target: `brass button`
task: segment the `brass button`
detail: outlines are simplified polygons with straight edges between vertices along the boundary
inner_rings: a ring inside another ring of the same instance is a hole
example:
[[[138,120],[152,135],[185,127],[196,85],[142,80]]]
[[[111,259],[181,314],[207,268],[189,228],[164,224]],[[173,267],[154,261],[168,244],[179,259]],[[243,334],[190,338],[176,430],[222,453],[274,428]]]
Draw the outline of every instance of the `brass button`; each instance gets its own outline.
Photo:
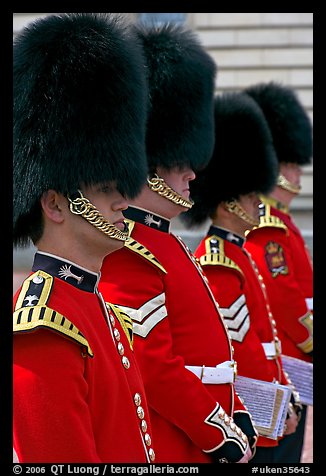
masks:
[[[120,333],[118,329],[116,327],[113,332],[114,332],[114,336],[117,341],[120,341]]]
[[[130,364],[129,359],[125,356],[123,356],[122,359],[122,363],[125,368],[128,369],[130,368]]]
[[[139,393],[135,393],[134,398],[134,402],[136,406],[139,406],[141,403],[141,397]]]
[[[149,434],[147,432],[144,436],[145,441],[147,446],[150,446],[151,444],[151,438]]]
[[[140,419],[143,419],[144,417],[144,411],[142,407],[140,406],[138,406],[137,409],[137,414]]]
[[[143,419],[141,422],[141,428],[144,433],[146,433],[147,429],[148,425],[147,427],[147,423],[146,420]]]
[[[124,347],[122,343],[120,341],[117,346],[118,351],[120,355],[124,355]]]
[[[150,460],[153,461],[155,460],[155,453],[153,449],[151,447],[148,452]]]
[[[110,315],[110,321],[112,326],[115,327],[115,321],[114,317]]]

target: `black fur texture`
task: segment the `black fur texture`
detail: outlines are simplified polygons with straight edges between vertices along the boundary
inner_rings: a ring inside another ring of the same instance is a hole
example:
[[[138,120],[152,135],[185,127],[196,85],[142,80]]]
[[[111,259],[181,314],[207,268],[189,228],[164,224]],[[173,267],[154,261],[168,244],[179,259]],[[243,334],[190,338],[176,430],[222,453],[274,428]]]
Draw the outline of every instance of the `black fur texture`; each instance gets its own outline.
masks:
[[[64,194],[75,191],[83,183],[87,185],[109,181],[115,181],[120,192],[129,197],[137,196],[148,174],[145,145],[148,90],[146,76],[144,72],[144,58],[141,43],[133,30],[117,15],[109,14],[72,13],[51,15],[28,25],[14,41],[13,73],[14,79],[14,104],[13,108],[14,152],[13,174],[14,186],[14,242],[25,243],[24,225],[28,220],[28,216],[36,206],[43,192],[51,188]]]
[[[214,144],[213,105],[215,78],[217,71],[217,67],[213,60],[201,45],[195,33],[180,26],[166,24],[160,27],[146,27],[142,25],[135,27],[139,37],[142,41],[147,64],[147,71],[149,87],[149,114],[147,128],[147,151],[150,170],[155,170],[158,165],[168,169],[178,166],[189,166],[196,170],[204,166],[210,158]]]
[[[218,204],[224,201],[229,201],[233,199],[238,199],[240,195],[244,195],[252,192],[267,193],[275,186],[278,170],[278,165],[269,128],[261,110],[252,98],[242,93],[227,93],[215,97],[215,146],[213,154],[207,167],[197,174],[196,179],[190,183],[190,193],[195,203],[192,208],[181,216],[182,221],[188,226],[199,225],[212,216]]]
[[[312,125],[309,117],[298,97],[295,91],[289,87],[273,82],[262,83],[249,87],[244,91],[248,94],[257,102],[263,111],[267,120],[272,133],[275,148],[279,162],[297,163],[301,166],[306,165],[311,163],[313,150]]]

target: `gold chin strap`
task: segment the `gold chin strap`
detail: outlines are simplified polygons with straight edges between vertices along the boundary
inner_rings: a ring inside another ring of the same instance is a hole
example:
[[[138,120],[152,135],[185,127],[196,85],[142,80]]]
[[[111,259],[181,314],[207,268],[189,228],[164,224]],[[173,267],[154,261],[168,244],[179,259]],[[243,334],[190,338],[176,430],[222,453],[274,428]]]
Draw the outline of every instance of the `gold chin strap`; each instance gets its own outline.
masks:
[[[187,200],[167,185],[165,181],[156,174],[152,178],[148,178],[147,181],[149,188],[153,191],[157,193],[165,198],[178,205],[180,205],[188,209],[192,207],[194,203],[191,199]]]
[[[300,185],[296,185],[287,180],[284,176],[285,175],[280,174],[278,177],[277,181],[277,185],[286,190],[292,193],[297,194],[300,192],[301,188],[301,186]]]
[[[226,202],[226,206],[227,210],[231,213],[233,213],[243,220],[247,223],[253,226],[258,226],[259,224],[259,220],[260,219],[256,220],[246,212],[236,200],[232,200],[234,201],[230,201]]]
[[[79,196],[73,200],[69,196],[67,197],[70,203],[69,207],[71,212],[74,214],[82,216],[85,219],[92,225],[107,235],[111,238],[121,241],[126,241],[128,238],[128,233],[120,230],[116,227],[107,221],[104,217],[88,199],[83,196],[82,192],[78,189]]]

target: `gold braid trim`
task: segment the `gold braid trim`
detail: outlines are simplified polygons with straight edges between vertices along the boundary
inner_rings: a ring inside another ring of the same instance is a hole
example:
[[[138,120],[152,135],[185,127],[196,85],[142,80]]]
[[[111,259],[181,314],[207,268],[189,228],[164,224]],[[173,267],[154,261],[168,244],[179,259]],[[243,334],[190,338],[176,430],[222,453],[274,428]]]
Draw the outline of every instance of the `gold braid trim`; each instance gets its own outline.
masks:
[[[53,282],[53,277],[47,273],[41,270],[39,270],[27,278],[25,280],[22,285],[21,290],[15,305],[15,310],[22,308],[31,282],[39,281],[39,283],[35,290],[39,295],[36,296],[38,300],[37,305],[46,305],[47,302],[51,293]]]
[[[47,303],[51,294],[54,278],[49,274],[41,270],[38,270],[26,279],[23,284],[16,303],[13,315],[13,329],[14,333],[21,333],[31,331],[41,327],[49,328],[60,333],[86,347],[89,355],[93,358],[93,353],[86,339],[74,324],[58,312],[47,306]],[[31,305],[33,301],[37,301],[37,305]]]
[[[134,252],[138,254],[156,266],[162,271],[167,275],[167,271],[165,269],[157,259],[146,247],[135,240],[131,237],[129,237],[124,246]]]
[[[269,227],[274,227],[283,229],[286,233],[287,234],[289,234],[288,228],[284,222],[280,218],[270,214],[272,213],[270,211],[271,206],[268,202],[264,202],[264,215],[261,215],[260,218],[259,226],[254,228]]]
[[[236,264],[236,263],[226,256],[225,255],[217,254],[207,254],[202,256],[201,256],[199,261],[201,266],[210,265],[219,265],[233,269],[237,270],[239,272],[243,275],[243,273],[241,269]]]
[[[14,320],[13,329],[14,333],[20,333],[33,330],[42,327],[49,328],[58,332],[86,347],[90,358],[94,355],[87,340],[74,324],[61,314],[46,306],[38,305],[39,306],[26,307],[16,310],[13,315],[13,322]]]
[[[133,351],[133,323],[131,317],[120,308],[118,306],[114,305],[111,303],[106,303],[108,309],[112,309],[111,310],[120,323],[122,328],[126,335],[130,345],[130,346]]]
[[[239,266],[232,260],[225,255],[224,250],[224,240],[216,235],[213,235],[205,240],[205,244],[206,254],[201,256],[199,260],[201,266],[210,265],[219,265],[233,269],[237,270],[242,276],[243,273]],[[219,243],[218,250],[217,248],[215,252],[211,252],[212,248],[211,240],[214,240],[213,245],[214,248],[215,242]]]
[[[174,203],[188,209],[192,208],[194,203],[191,199],[187,200],[167,185],[163,178],[160,178],[156,173],[150,180],[148,177],[147,181],[149,188],[160,195]]]
[[[259,197],[263,204],[267,204],[281,211],[286,214],[289,214],[289,206],[281,202],[270,196],[266,196],[262,195]]]

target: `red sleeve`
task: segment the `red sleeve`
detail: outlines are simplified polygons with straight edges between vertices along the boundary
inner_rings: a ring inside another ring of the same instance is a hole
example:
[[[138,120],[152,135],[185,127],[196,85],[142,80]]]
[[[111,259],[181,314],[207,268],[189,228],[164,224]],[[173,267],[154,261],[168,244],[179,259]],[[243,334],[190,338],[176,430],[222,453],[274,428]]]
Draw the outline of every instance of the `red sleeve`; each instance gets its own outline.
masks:
[[[271,306],[272,312],[279,328],[286,334],[287,339],[292,340],[295,345],[301,348],[312,338],[307,320],[310,316],[304,296],[295,277],[293,261],[297,258],[292,255],[290,244],[284,231],[276,228],[270,228],[260,228],[250,233],[247,237],[246,247],[255,261],[264,279]]]
[[[14,447],[20,461],[49,463],[56,462],[100,462],[95,446],[92,425],[87,405],[88,387],[84,377],[86,360],[81,355],[80,347],[49,330],[37,330],[37,331],[14,336],[13,380],[14,416],[13,420],[14,432]]]

